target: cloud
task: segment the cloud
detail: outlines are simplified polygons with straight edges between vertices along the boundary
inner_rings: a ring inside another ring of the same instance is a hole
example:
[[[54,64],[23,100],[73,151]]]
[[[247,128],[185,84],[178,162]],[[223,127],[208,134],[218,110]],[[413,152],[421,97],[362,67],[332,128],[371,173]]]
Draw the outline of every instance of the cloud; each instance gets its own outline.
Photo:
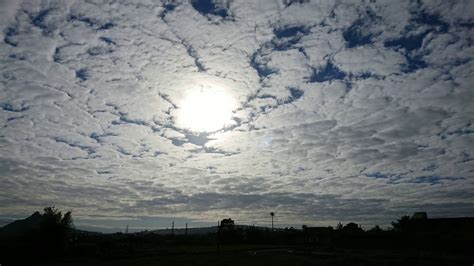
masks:
[[[88,217],[178,217],[204,223],[229,216],[243,222],[268,224],[267,212],[276,211],[280,220],[288,224],[323,224],[352,219],[365,225],[386,224],[402,215],[424,210],[439,216],[465,216],[474,214],[469,202],[473,195],[473,104],[472,16],[469,2],[328,3],[324,1],[243,1],[221,1],[100,3],[81,1],[70,3],[2,1],[0,23],[2,31],[0,75],[0,178],[4,186],[0,194],[0,210],[11,217],[52,204],[71,210],[81,219]],[[189,90],[207,86],[224,88],[238,103],[230,123],[220,131],[208,133],[189,132],[177,123],[181,103]],[[84,225],[98,224],[85,219]]]

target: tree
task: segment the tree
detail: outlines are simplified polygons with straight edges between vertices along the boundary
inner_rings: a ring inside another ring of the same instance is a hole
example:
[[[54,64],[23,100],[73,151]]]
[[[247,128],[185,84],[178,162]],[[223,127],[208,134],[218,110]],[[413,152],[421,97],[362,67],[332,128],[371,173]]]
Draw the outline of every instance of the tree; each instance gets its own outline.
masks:
[[[71,232],[73,228],[73,223],[72,216],[71,212],[66,212],[63,216],[62,212],[53,206],[44,208],[44,212],[42,215],[42,221],[40,225],[40,234],[41,238],[44,243],[44,248],[48,249],[52,249],[56,251],[65,251]]]
[[[237,239],[237,230],[236,230],[234,221],[230,218],[226,219],[223,219],[220,223],[220,225],[218,229],[218,233],[220,242],[225,243],[232,243],[236,241]]]
[[[404,216],[403,216],[395,222],[391,222],[392,226],[395,231],[402,232],[406,232],[409,230],[410,222],[410,217],[406,215]]]
[[[383,232],[383,231],[380,227],[379,225],[375,225],[374,227],[369,230],[369,232],[378,234],[379,233]]]
[[[351,222],[347,224],[342,228],[342,232],[352,234],[359,233],[363,232],[362,228],[357,224],[353,222]]]
[[[233,229],[234,225],[235,225],[234,221],[230,218],[226,219],[223,219],[220,223],[221,230],[222,229]]]
[[[48,207],[44,208],[43,218],[43,222],[42,224],[43,228],[50,229],[54,228],[57,230],[63,231],[67,231],[73,228],[73,224],[72,215],[70,211],[62,215],[61,211],[60,211],[56,208],[53,205],[52,207]]]

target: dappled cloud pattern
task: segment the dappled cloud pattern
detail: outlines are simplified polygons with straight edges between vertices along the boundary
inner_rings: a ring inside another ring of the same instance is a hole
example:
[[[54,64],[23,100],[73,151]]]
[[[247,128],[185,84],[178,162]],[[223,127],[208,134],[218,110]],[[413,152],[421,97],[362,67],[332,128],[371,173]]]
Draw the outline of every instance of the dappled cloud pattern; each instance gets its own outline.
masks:
[[[213,223],[223,217],[232,217],[240,223],[269,224],[269,211],[275,211],[280,224],[328,224],[351,219],[364,225],[385,224],[402,215],[421,209],[433,215],[456,216],[474,215],[472,201],[474,197],[474,88],[474,27],[474,2],[470,1],[256,1],[201,1],[2,1],[0,55],[0,211],[4,218],[27,213],[51,204],[73,211],[77,219],[113,219],[119,217],[175,217]],[[179,123],[180,105],[190,89],[215,85],[236,101],[230,120],[208,132],[193,131]]]

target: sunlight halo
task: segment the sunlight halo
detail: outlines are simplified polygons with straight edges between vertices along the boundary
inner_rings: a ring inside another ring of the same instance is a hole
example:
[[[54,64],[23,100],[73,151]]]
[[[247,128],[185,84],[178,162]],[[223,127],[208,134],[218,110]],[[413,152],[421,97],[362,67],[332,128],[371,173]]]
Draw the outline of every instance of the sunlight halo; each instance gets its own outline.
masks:
[[[214,132],[223,128],[233,123],[232,117],[233,111],[236,107],[236,102],[234,98],[222,88],[204,87],[189,90],[179,105],[178,121],[177,119],[178,126],[194,132]]]

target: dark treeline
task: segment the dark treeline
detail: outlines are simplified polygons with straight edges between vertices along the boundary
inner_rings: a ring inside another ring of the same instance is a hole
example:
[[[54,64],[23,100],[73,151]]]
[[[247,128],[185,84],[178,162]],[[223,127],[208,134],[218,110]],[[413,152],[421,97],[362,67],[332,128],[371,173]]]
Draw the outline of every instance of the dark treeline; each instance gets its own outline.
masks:
[[[300,259],[310,263],[305,265],[326,265],[320,261],[332,262],[327,265],[350,265],[357,258],[363,261],[358,265],[377,265],[381,262],[390,265],[444,265],[435,263],[446,261],[446,265],[462,264],[472,260],[471,250],[474,237],[474,218],[428,219],[425,214],[416,214],[411,217],[405,216],[393,222],[391,228],[384,230],[377,226],[369,230],[364,230],[355,223],[339,224],[335,227],[311,227],[303,225],[302,228],[268,228],[236,225],[231,218],[222,220],[216,232],[204,234],[159,234],[152,231],[106,234],[88,232],[74,229],[70,212],[63,214],[53,207],[44,208],[43,215],[37,212],[27,219],[15,222],[0,229],[0,265],[14,265],[28,262],[32,264],[65,264],[69,265],[73,262],[81,261],[85,264],[94,263],[101,264],[105,261],[118,261],[130,259],[145,258],[161,259],[176,256],[198,256],[197,261],[205,260],[202,256],[213,258],[242,254],[250,254],[263,256],[267,253],[284,252],[287,259]],[[341,256],[347,259],[334,264],[332,260]],[[217,263],[223,265],[239,265],[229,259],[229,263]],[[188,265],[190,261],[179,263],[169,263],[176,265]]]

